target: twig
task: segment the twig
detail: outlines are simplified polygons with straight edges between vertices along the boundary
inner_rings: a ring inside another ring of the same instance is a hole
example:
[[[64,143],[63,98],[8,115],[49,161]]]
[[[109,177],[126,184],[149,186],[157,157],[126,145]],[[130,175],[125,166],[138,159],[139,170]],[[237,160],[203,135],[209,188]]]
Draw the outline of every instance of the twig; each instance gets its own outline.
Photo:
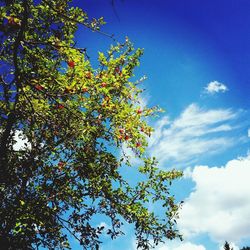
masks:
[[[75,19],[68,16],[63,13],[60,12],[52,6],[49,2],[50,1],[44,0],[45,3],[49,5],[50,8],[58,14],[69,20],[79,24],[83,25],[87,28],[102,35],[106,36],[112,39],[114,40],[112,41],[116,41],[115,37],[114,39],[114,34],[111,35],[107,33],[103,32],[99,30],[94,29],[89,25],[83,22],[81,22],[77,20],[75,20]]]

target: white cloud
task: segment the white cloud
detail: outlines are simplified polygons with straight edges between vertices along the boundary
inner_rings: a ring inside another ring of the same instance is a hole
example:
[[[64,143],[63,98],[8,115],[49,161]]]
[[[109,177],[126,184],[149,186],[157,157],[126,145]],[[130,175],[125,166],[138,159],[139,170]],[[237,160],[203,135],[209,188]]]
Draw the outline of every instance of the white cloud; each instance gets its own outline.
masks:
[[[143,162],[142,159],[138,158],[131,148],[127,147],[127,144],[124,142],[122,145],[121,149],[120,150],[120,160],[121,158],[128,159],[130,163],[130,164],[134,165],[138,165],[142,163]]]
[[[197,104],[191,104],[186,108],[178,118],[172,121],[166,116],[159,120],[155,127],[155,131],[152,137],[149,141],[149,147],[150,153],[158,159],[162,163],[167,160],[171,160],[175,162],[194,161],[202,154],[211,154],[218,153],[227,148],[233,145],[239,141],[239,136],[238,139],[230,137],[227,133],[235,129],[231,124],[238,117],[238,113],[228,109],[215,109],[207,110],[201,109]]]
[[[13,138],[15,142],[13,145],[13,150],[17,151],[22,150],[26,148],[31,149],[31,145],[28,141],[27,137],[25,136],[21,130],[16,130]]]
[[[205,250],[205,247],[202,245],[196,245],[189,242],[185,243],[184,243],[178,246],[171,249],[169,250]]]
[[[163,245],[158,248],[155,248],[155,250],[206,250],[206,248],[202,245],[198,245],[188,242],[185,243],[173,244],[171,245],[173,246],[165,246]]]
[[[229,90],[228,89],[226,85],[217,81],[213,81],[209,83],[208,84],[205,88],[205,93],[209,94],[213,94],[221,92],[225,92]]]
[[[199,244],[199,245],[189,242],[182,242],[175,240],[173,241],[168,241],[167,243],[163,244],[161,244],[155,247],[154,250],[206,250],[206,248],[202,245]],[[133,245],[134,246],[134,250],[138,249],[136,247],[135,241]]]
[[[227,240],[230,242],[236,242],[245,238],[250,237],[250,187],[249,183],[250,169],[250,154],[246,157],[237,159],[230,161],[223,167],[219,167],[197,166],[193,169],[192,173],[187,175],[195,182],[195,186],[194,190],[185,201],[183,207],[180,211],[180,218],[177,224],[178,224],[181,232],[184,236],[189,237],[201,234],[206,233],[213,239],[219,242],[223,242]]]

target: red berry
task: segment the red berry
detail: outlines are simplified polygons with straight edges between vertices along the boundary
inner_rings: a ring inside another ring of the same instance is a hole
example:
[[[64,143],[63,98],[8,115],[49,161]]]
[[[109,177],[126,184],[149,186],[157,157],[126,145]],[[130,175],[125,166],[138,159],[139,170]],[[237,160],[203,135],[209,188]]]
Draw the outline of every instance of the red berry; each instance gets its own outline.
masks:
[[[75,66],[75,62],[71,60],[72,61],[68,61],[67,63],[70,68],[74,68]]]
[[[35,85],[35,89],[39,91],[41,91],[45,88],[43,86],[39,85]]]
[[[18,25],[15,21],[14,17],[9,17],[8,20],[8,24],[12,26],[14,26]]]
[[[59,109],[63,109],[65,107],[61,104],[58,104],[57,107]]]
[[[141,131],[142,132],[144,132],[144,128],[142,126]]]
[[[106,82],[102,82],[101,86],[104,87],[108,86],[107,85],[107,83]]]
[[[137,142],[136,145],[136,147],[141,147],[142,144],[139,142]]]
[[[141,114],[142,112],[141,108],[140,110],[139,108],[137,111],[137,114]]]
[[[87,92],[88,90],[88,88],[87,87],[83,87],[82,90],[82,92]]]
[[[118,67],[115,68],[115,73],[120,74],[120,68]]]
[[[59,167],[63,167],[64,166],[64,162],[59,162],[58,165]]]
[[[125,140],[129,140],[129,136],[127,134],[125,137]]]
[[[58,165],[59,170],[62,171],[65,164],[64,162],[59,162]]]
[[[119,129],[119,132],[122,134],[125,132],[124,129],[120,128],[122,129]]]

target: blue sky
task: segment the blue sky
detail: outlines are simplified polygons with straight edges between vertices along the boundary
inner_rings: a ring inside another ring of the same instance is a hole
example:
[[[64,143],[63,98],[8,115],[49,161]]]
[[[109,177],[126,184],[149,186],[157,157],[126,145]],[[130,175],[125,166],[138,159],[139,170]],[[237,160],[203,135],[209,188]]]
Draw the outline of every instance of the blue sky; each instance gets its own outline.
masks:
[[[250,134],[250,92],[249,88],[250,76],[250,0],[212,0],[208,1],[192,0],[115,0],[115,11],[108,0],[74,1],[88,12],[91,17],[104,17],[107,23],[102,30],[113,35],[122,42],[127,35],[137,47],[144,48],[145,52],[140,67],[135,71],[138,78],[146,74],[147,80],[143,83],[146,89],[143,99],[149,106],[159,105],[167,111],[151,124],[155,127],[155,134],[149,142],[149,153],[157,157],[162,168],[181,168],[185,173],[183,180],[176,182],[174,190],[177,198],[185,200],[178,225],[185,238],[185,242],[167,242],[156,250],[219,250],[225,240],[230,241],[236,250],[245,245],[250,245],[250,190],[247,178],[250,174],[250,156],[249,152]],[[106,51],[112,41],[108,38],[85,30],[81,28],[77,34],[78,45],[87,49],[93,61],[97,56],[97,51]],[[104,238],[103,250],[124,249],[135,249],[132,226],[125,226],[126,235],[112,242]]]

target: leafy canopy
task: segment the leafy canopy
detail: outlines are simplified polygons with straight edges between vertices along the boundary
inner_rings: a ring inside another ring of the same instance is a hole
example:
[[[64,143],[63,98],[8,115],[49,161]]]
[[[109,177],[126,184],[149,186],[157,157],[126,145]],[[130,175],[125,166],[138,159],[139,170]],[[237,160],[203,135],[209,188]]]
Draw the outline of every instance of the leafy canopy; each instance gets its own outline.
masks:
[[[234,249],[230,247],[230,245],[226,240],[223,248],[225,249],[223,250],[232,250]]]
[[[139,49],[135,50],[127,37],[124,42],[111,46],[107,53],[99,53],[99,68],[93,68],[85,50],[76,46],[74,34],[79,25],[100,33],[100,26],[104,24],[103,18],[97,19],[89,19],[86,12],[77,7],[73,7],[69,0],[0,0],[0,58],[1,62],[0,75],[0,148],[1,155],[0,178],[0,232],[1,244],[5,244],[7,249],[36,249],[41,246],[50,249],[63,249],[70,248],[67,235],[72,234],[85,249],[99,249],[101,234],[108,234],[113,239],[122,234],[122,224],[126,222],[134,224],[138,248],[148,249],[151,243],[156,244],[165,238],[172,239],[179,236],[175,226],[175,219],[178,215],[179,204],[175,204],[174,197],[168,192],[172,180],[181,176],[179,171],[164,171],[157,168],[155,158],[149,158],[145,152],[147,137],[151,135],[152,129],[147,123],[147,117],[154,115],[158,108],[141,107],[139,95],[142,91],[139,87],[140,80],[135,82],[131,80],[134,68],[139,65],[139,61],[143,51]],[[121,173],[121,169],[131,167],[129,159],[125,153],[119,156],[123,145],[133,150],[135,154],[144,164],[137,168],[139,181],[133,186]],[[165,212],[164,216],[160,217],[148,208],[150,203],[161,203]],[[93,220],[98,214],[106,217],[108,228],[94,224]],[[20,147],[20,140],[26,143]]]

